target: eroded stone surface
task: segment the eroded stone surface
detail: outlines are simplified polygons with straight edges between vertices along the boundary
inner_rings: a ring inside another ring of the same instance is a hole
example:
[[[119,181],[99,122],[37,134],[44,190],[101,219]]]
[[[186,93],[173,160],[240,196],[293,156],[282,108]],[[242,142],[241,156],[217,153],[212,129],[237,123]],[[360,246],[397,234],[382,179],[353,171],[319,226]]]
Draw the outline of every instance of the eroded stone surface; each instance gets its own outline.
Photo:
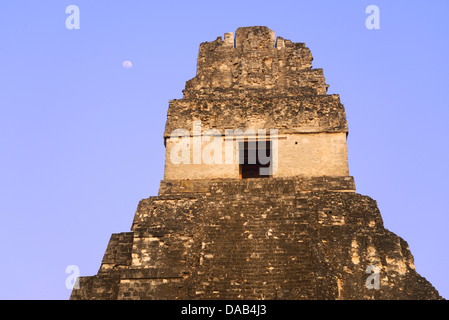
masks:
[[[347,124],[344,108],[337,95],[326,95],[327,86],[321,69],[313,69],[311,51],[303,44],[276,37],[273,31],[265,27],[244,27],[226,35],[212,42],[205,42],[200,45],[196,78],[187,81],[183,99],[170,101],[164,137],[168,155],[172,144],[170,133],[177,128],[185,128],[191,137],[193,121],[201,121],[202,129],[277,129],[282,139],[278,174],[266,179],[238,179],[238,165],[223,169],[223,166],[173,164],[166,159],[165,180],[161,181],[159,195],[142,200],[139,204],[130,231],[112,235],[97,275],[80,278],[80,288],[72,291],[71,299],[441,299],[436,289],[416,272],[412,255],[405,241],[385,228],[375,200],[355,192],[354,180],[348,173],[346,145]],[[372,269],[378,271],[378,287],[371,286]]]
[[[253,182],[247,193],[234,192],[232,184],[225,184],[217,193],[183,193],[151,197],[140,202],[133,223],[131,232],[112,236],[111,241],[99,272],[97,276],[81,278],[81,290],[73,290],[73,299],[325,299],[439,299],[438,292],[416,272],[411,254],[405,241],[384,228],[381,216],[375,201],[368,197],[351,192],[298,192],[283,188],[283,182],[273,186],[282,190],[282,194],[268,194],[264,184],[273,182],[259,179]],[[366,287],[367,269],[372,264],[380,269],[380,289],[370,289]],[[119,236],[123,237],[123,242],[116,242]]]

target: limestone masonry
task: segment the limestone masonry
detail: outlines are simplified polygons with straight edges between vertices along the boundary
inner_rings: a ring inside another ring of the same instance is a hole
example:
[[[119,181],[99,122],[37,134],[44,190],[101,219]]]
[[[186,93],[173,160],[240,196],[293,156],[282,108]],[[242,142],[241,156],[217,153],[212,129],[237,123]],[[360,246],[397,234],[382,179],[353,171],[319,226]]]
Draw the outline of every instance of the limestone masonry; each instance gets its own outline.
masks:
[[[349,174],[346,141],[348,130],[344,108],[338,95],[328,95],[323,70],[312,68],[312,54],[305,45],[278,37],[268,27],[243,27],[218,39],[200,44],[196,76],[187,82],[182,100],[170,100],[164,137],[166,149],[164,180],[160,184],[159,195],[140,201],[130,231],[112,235],[97,275],[79,278],[79,289],[73,289],[71,299],[441,299],[436,289],[416,272],[412,256],[405,241],[383,227],[382,218],[375,200],[356,193],[354,179]]]

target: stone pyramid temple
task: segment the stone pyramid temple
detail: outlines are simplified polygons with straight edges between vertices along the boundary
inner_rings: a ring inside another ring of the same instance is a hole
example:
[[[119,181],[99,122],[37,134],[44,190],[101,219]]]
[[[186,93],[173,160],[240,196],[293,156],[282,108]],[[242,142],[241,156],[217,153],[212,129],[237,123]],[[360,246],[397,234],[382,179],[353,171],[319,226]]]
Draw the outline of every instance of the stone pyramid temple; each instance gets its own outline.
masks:
[[[312,68],[312,54],[304,43],[297,43],[278,37],[268,27],[242,27],[211,42],[200,43],[196,76],[187,82],[182,99],[169,101],[164,141],[166,149],[164,180],[160,182],[159,194],[140,201],[130,231],[112,235],[97,274],[79,278],[70,299],[284,299],[441,299],[436,289],[415,270],[414,259],[405,240],[384,228],[382,218],[375,200],[355,192],[355,181],[349,174],[346,142],[348,133],[345,111],[338,94],[328,95],[323,70]]]

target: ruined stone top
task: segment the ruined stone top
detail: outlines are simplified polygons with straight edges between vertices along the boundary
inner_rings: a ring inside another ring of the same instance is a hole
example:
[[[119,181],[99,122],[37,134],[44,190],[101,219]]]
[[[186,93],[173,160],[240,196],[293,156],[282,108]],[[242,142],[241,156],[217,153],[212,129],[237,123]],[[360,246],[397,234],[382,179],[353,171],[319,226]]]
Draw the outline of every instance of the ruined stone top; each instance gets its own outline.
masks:
[[[281,37],[275,38],[275,33],[267,27],[241,27],[236,30],[235,39],[233,33],[226,33],[223,41],[221,36],[212,42],[205,42],[200,45],[196,77],[187,82],[184,92],[184,98],[234,98],[243,96],[254,95],[260,96],[263,89],[263,96],[280,95],[288,96],[302,94],[326,94],[327,87],[322,69],[312,69],[312,62],[313,58],[309,49],[302,43],[294,43]]]
[[[313,133],[329,133],[348,132],[345,111],[338,94],[327,95],[327,86],[322,69],[312,69],[312,54],[304,43],[294,43],[281,37],[275,37],[275,33],[267,27],[239,27],[235,33],[225,33],[224,40],[219,36],[215,41],[200,43],[197,65],[197,75],[186,83],[183,99],[170,100],[164,138],[168,138],[174,129],[181,128],[191,131],[193,121],[201,120],[203,131],[214,128],[220,130],[237,128],[270,129],[278,129],[280,134]]]

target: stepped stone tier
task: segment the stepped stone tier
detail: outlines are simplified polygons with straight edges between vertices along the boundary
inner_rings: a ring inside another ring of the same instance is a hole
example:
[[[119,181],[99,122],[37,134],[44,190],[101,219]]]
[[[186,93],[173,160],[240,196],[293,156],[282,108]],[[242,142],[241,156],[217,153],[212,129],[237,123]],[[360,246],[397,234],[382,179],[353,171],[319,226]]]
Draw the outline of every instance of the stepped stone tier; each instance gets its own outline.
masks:
[[[441,299],[435,288],[415,270],[413,257],[406,242],[385,228],[375,200],[355,192],[354,178],[349,175],[346,142],[348,131],[345,112],[338,95],[328,95],[322,69],[312,69],[312,52],[302,43],[297,43],[278,37],[268,27],[244,27],[217,39],[200,45],[196,76],[187,82],[182,99],[170,101],[164,137],[166,152],[165,172],[158,195],[140,201],[130,231],[112,235],[97,275],[79,278],[79,288],[72,291],[71,299]],[[249,156],[252,150],[261,151],[269,159],[263,163],[258,152],[255,159]]]

